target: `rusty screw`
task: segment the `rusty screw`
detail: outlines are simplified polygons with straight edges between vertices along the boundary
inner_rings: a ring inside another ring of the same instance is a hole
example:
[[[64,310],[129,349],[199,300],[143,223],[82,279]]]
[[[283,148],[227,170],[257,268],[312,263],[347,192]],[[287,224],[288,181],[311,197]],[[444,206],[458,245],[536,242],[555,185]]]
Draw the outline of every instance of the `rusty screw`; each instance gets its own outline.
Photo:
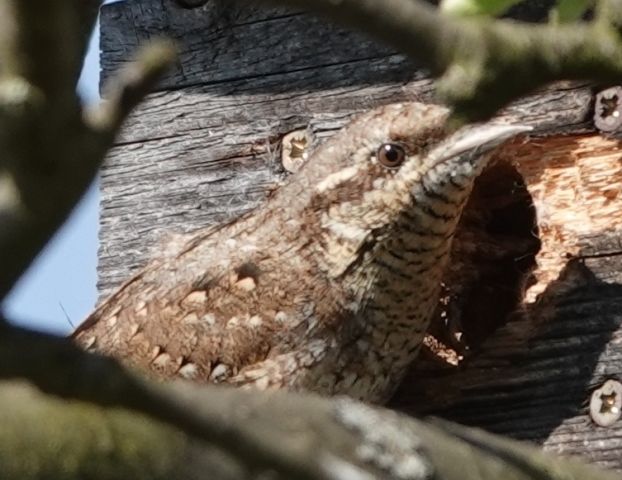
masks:
[[[595,109],[594,114],[594,124],[600,131],[611,132],[620,131],[622,128],[622,87],[613,87],[602,91],[596,95]]]
[[[619,381],[610,379],[605,382],[601,387],[595,390],[592,394],[590,402],[590,415],[593,421],[598,425],[605,427],[611,426],[621,417],[622,411],[622,385]]]

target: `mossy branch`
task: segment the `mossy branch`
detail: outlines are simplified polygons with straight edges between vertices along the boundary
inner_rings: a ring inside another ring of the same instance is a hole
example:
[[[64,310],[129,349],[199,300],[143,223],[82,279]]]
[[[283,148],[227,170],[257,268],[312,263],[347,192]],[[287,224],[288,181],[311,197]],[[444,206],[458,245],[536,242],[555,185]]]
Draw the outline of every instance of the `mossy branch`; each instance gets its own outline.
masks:
[[[200,478],[197,473],[212,474],[211,478],[249,478],[249,472],[275,472],[278,478],[287,478],[327,480],[384,478],[392,480],[436,478],[440,480],[511,478],[515,479],[570,480],[576,479],[613,480],[615,475],[573,462],[546,455],[534,448],[472,429],[449,424],[436,425],[416,420],[382,408],[370,407],[346,398],[325,399],[312,395],[303,396],[281,392],[262,392],[215,386],[199,386],[189,383],[155,384],[125,370],[112,360],[83,352],[66,340],[6,325],[0,327],[0,381],[0,421],[5,415],[0,442],[0,476],[9,480],[27,478],[34,464],[40,469],[36,478],[51,478],[63,471],[63,478],[124,478],[128,471],[143,473],[136,478],[167,478],[174,470],[179,480]],[[52,412],[56,423],[67,425],[46,439],[40,439],[41,428],[33,428]],[[19,461],[9,455],[16,442],[28,442],[33,449]],[[6,380],[25,379],[50,396],[39,394]],[[218,477],[228,462],[235,466],[230,477]],[[103,461],[104,451],[115,452],[115,462]],[[63,455],[50,455],[51,445],[62,449]],[[210,455],[210,448],[224,453],[226,458]],[[37,432],[37,441],[28,438],[33,432]],[[61,404],[53,397],[65,399]],[[85,453],[84,445],[93,449]]]

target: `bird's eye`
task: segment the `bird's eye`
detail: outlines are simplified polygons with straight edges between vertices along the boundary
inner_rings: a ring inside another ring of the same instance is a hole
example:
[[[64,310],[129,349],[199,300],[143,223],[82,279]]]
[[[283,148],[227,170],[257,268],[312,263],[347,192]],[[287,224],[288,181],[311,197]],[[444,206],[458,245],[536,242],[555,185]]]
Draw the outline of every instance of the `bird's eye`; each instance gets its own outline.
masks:
[[[380,163],[386,167],[395,168],[401,165],[404,161],[406,157],[406,153],[404,149],[401,145],[393,143],[383,143],[378,149],[377,154],[377,158]]]

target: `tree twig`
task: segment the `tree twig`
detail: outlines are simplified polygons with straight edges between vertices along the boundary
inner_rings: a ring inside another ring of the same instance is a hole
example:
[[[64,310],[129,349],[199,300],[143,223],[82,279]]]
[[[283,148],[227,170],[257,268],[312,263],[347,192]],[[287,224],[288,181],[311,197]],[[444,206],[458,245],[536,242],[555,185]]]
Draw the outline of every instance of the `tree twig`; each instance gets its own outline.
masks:
[[[176,48],[169,40],[162,39],[153,41],[140,49],[136,56],[136,60],[124,66],[111,81],[106,84],[103,90],[103,101],[99,104],[86,109],[86,122],[94,130],[108,136],[116,134],[125,119],[134,108],[155,85],[160,78],[176,58]]]
[[[4,297],[22,273],[65,219],[90,184],[125,117],[147,92],[155,80],[172,61],[173,54],[170,46],[153,46],[124,70],[120,78],[112,80],[112,95],[100,109],[84,113],[75,89],[88,37],[96,17],[97,0],[63,2],[0,0],[0,167],[0,281],[0,300]]]
[[[369,34],[411,56],[427,67],[438,80],[437,89],[442,98],[454,107],[455,118],[464,121],[485,120],[511,101],[545,84],[558,80],[589,80],[605,82],[619,82],[622,73],[622,0],[603,0],[602,11],[608,13],[598,16],[595,22],[560,25],[529,24],[511,21],[476,18],[456,18],[443,15],[430,5],[417,0],[321,0],[313,2],[302,0],[266,0],[270,2],[307,9],[323,15],[333,21]]]

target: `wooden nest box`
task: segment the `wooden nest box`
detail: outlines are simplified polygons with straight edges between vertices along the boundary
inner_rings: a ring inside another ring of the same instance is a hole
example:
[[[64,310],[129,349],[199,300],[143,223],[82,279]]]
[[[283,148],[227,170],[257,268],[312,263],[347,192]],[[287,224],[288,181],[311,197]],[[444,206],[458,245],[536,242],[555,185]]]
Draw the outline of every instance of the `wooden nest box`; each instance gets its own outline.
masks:
[[[392,406],[414,414],[430,413],[519,438],[540,442],[545,448],[566,455],[580,455],[605,467],[622,469],[622,419],[602,428],[589,416],[590,397],[607,379],[622,380],[622,142],[599,134],[593,125],[595,87],[567,83],[549,88],[508,108],[506,115],[537,126],[538,137],[506,145],[478,181],[455,242],[452,265],[445,280],[445,293],[423,355],[393,400]],[[276,151],[284,133],[306,128],[319,138],[337,130],[353,113],[402,100],[432,101],[432,82],[407,59],[357,34],[330,27],[325,22],[298,12],[213,2],[196,9],[181,9],[172,2],[136,0],[103,6],[101,28],[103,79],[130,58],[137,45],[153,36],[167,35],[180,43],[179,64],[131,117],[102,171],[99,289],[104,296],[146,260],[166,232],[190,231],[240,214],[257,205],[284,175]]]

